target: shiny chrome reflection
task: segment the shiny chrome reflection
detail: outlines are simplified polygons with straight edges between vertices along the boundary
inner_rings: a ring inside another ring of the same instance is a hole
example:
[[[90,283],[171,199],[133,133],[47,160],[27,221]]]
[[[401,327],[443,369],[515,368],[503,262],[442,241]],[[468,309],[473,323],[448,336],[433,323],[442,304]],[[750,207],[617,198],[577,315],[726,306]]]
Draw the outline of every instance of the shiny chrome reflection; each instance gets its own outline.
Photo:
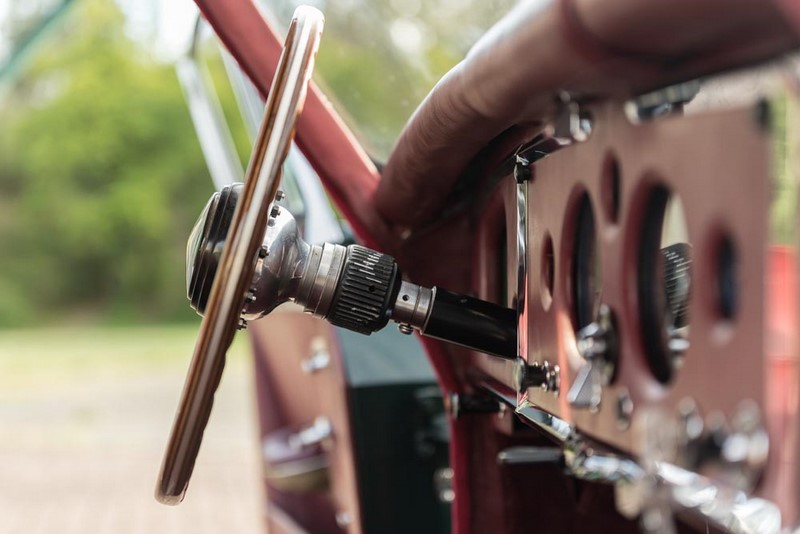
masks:
[[[665,301],[663,305],[664,324],[668,355],[672,360],[673,369],[680,369],[685,354],[689,347],[689,308],[691,293],[691,263],[692,248],[689,242],[688,229],[683,204],[677,195],[671,194],[668,200],[664,212],[660,243],[661,261],[661,282]]]
[[[518,154],[514,170],[514,176],[517,183],[516,188],[516,259],[517,263],[516,274],[516,285],[515,298],[517,317],[517,357],[527,361],[528,355],[528,332],[527,293],[528,281],[527,260],[528,210],[528,194],[529,182],[531,175],[530,160]]]
[[[669,383],[674,377],[675,371],[680,368],[689,346],[689,334],[691,291],[691,248],[685,214],[680,199],[663,186],[656,186],[650,193],[646,206],[640,239],[637,281],[643,345],[648,364],[655,378],[662,383]]]
[[[610,307],[602,304],[597,314],[597,320],[582,328],[577,335],[577,348],[585,363],[580,368],[567,395],[567,399],[571,406],[575,408],[595,410],[599,408],[604,387],[612,381],[615,375],[618,358],[618,341],[614,317]]]
[[[781,512],[774,502],[752,496],[727,480],[707,477],[675,464],[676,447],[680,447],[675,420],[663,417],[652,417],[644,429],[644,438],[647,442],[638,461],[629,456],[612,452],[585,437],[572,425],[525,400],[515,410],[516,414],[541,429],[561,443],[563,450],[563,464],[567,473],[580,479],[614,484],[617,510],[628,518],[639,517],[643,532],[672,532],[674,528],[672,517],[674,509],[695,514],[717,527],[739,533],[780,532]],[[730,447],[741,442],[739,432],[730,435]],[[745,404],[740,410],[750,413],[753,405]],[[750,442],[756,450],[761,450],[758,440]],[[747,432],[751,430],[749,426],[734,422]],[[537,451],[536,460],[542,459],[541,451]],[[548,461],[552,461],[552,454],[547,454]]]

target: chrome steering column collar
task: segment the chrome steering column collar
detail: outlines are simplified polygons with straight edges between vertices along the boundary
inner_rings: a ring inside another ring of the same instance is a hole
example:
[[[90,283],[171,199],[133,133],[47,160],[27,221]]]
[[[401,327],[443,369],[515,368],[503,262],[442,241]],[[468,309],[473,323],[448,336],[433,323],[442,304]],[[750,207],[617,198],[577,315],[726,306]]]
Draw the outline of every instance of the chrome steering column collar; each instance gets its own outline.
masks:
[[[315,245],[311,247],[311,260],[306,267],[295,301],[304,307],[304,311],[320,317],[326,317],[332,303],[337,281],[342,270],[346,253],[346,248],[340,245],[326,243],[321,246]]]

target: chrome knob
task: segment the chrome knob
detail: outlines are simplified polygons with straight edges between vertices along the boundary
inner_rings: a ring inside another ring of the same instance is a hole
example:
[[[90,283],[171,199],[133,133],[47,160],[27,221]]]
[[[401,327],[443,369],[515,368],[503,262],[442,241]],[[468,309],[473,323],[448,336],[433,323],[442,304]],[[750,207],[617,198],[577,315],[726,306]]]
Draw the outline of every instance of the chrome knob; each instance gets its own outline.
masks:
[[[610,382],[614,374],[617,356],[617,342],[611,309],[606,305],[601,305],[598,314],[597,320],[578,331],[578,350],[585,361],[584,365],[580,369],[568,393],[568,401],[575,408],[586,408],[594,410],[599,407],[602,394],[602,388]]]

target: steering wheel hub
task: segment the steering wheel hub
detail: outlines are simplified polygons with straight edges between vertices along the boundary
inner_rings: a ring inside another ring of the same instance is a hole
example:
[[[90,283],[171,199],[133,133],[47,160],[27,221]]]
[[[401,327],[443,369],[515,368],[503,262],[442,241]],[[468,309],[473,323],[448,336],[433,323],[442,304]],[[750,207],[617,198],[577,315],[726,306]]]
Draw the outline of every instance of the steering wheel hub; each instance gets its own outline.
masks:
[[[214,194],[209,201],[201,214],[192,230],[187,244],[186,259],[186,274],[187,294],[192,306],[199,314],[203,316],[222,251],[229,230],[242,184],[233,184]]]

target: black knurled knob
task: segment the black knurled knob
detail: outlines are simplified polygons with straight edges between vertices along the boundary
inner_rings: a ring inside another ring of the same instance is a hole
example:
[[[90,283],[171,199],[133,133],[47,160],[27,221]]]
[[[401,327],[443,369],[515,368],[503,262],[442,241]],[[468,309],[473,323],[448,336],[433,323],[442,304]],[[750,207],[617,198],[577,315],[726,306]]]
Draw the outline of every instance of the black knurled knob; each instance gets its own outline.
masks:
[[[342,274],[334,295],[329,312],[326,318],[332,324],[364,334],[369,334],[384,327],[388,322],[392,305],[395,301],[400,284],[400,274],[395,261],[391,256],[374,251],[358,245],[348,245]]]

